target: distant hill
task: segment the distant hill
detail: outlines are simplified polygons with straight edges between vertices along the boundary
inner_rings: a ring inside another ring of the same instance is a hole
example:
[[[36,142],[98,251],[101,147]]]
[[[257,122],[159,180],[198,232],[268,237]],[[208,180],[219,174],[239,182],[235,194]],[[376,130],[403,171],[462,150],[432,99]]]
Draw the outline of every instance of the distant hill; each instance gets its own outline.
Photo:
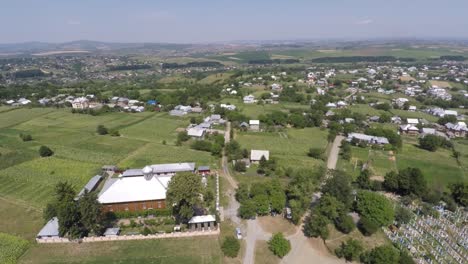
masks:
[[[0,53],[6,54],[11,53],[20,53],[26,55],[39,54],[51,52],[53,54],[59,54],[59,51],[85,51],[93,53],[96,52],[102,52],[104,53],[109,51],[136,52],[170,50],[181,50],[194,46],[189,44],[154,43],[120,43],[104,42],[84,40],[75,41],[62,43],[27,42],[23,43],[0,44]]]

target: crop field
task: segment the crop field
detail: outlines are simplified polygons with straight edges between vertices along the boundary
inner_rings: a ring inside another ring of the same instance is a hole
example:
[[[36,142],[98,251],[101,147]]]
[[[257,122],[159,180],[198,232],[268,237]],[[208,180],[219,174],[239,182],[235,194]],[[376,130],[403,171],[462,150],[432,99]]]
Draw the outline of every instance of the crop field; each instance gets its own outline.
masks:
[[[326,139],[327,133],[317,128],[306,128],[304,129],[289,129],[285,132],[267,133],[256,133],[250,132],[237,134],[236,139],[242,146],[249,149],[266,150],[270,150],[270,157],[274,157],[278,159],[279,165],[286,167],[307,167],[305,168],[322,164],[324,163],[320,160],[313,159],[307,156],[307,153],[310,148],[319,148],[326,149],[327,141]],[[309,142],[306,144],[303,142]]]
[[[149,143],[134,152],[129,153],[128,157],[121,161],[118,165],[124,168],[131,167],[142,167],[149,164],[154,164],[156,160],[159,163],[166,163],[189,162],[196,162],[196,165],[209,165],[213,168],[217,168],[216,158],[209,153],[190,149],[188,147],[164,145],[159,143]]]
[[[45,109],[40,108],[30,109],[22,108],[20,109],[16,109],[12,111],[9,111],[0,115],[0,128],[4,128],[16,125],[46,114],[51,112],[54,110],[43,108]]]
[[[54,263],[82,263],[86,264],[115,263],[155,263],[168,264],[172,263],[209,264],[221,263],[223,258],[219,245],[219,241],[217,237],[201,237],[199,238],[189,238],[171,239],[128,241],[88,243],[77,244],[47,245],[37,245],[33,247],[20,259],[19,263],[29,264]]]
[[[71,114],[69,110],[59,109],[29,109],[19,108],[14,110],[0,112],[0,120],[6,120],[0,126],[0,179],[2,183],[0,187],[0,198],[10,200],[15,203],[27,204],[41,210],[51,198],[54,185],[60,181],[68,181],[74,185],[77,191],[81,189],[88,180],[99,172],[102,165],[111,164],[117,164],[126,167],[142,167],[148,164],[170,162],[193,161],[200,165],[210,165],[215,168],[217,159],[206,152],[195,151],[184,145],[179,147],[173,146],[177,135],[175,131],[177,127],[184,127],[189,123],[187,118],[172,118],[165,114],[153,113],[130,114],[124,113],[111,113],[98,116],[79,114]],[[117,128],[121,132],[121,137],[99,136],[95,131],[98,124],[102,124],[109,128]],[[54,151],[54,156],[47,158],[40,158],[37,151],[41,145],[46,145]],[[20,133],[30,134],[34,140],[24,143],[19,137]],[[168,145],[162,145],[163,140],[167,141]],[[0,216],[0,222],[4,218]]]
[[[26,251],[29,245],[29,242],[23,239],[8,234],[0,233],[0,263],[5,264],[12,264],[16,263],[18,258]]]
[[[0,194],[4,196],[22,200],[40,208],[46,204],[51,198],[53,193],[53,189],[56,184],[61,181],[67,181],[73,184],[78,191],[92,176],[99,172],[100,165],[95,163],[90,163],[80,162],[53,157],[47,158],[39,158],[29,161],[4,169],[0,171],[0,178],[3,182],[0,188]]]
[[[152,117],[145,120],[139,123],[120,130],[121,135],[125,137],[147,141],[151,142],[155,142],[162,143],[163,139],[167,141],[167,143],[174,143],[176,139],[177,132],[175,130],[180,127],[185,127],[188,123],[188,119],[184,118],[176,117],[172,117],[166,114],[157,114]]]

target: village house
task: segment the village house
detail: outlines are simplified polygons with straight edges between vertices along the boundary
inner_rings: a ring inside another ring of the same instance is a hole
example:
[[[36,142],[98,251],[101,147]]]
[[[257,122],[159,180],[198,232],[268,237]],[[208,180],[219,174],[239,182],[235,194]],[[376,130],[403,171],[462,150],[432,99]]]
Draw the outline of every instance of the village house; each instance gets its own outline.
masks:
[[[256,98],[252,95],[248,95],[243,97],[243,102],[246,104],[252,104],[257,102],[258,101],[254,99]]]
[[[174,109],[169,112],[169,115],[174,116],[182,116],[187,114],[191,112],[192,111],[192,107],[190,106],[177,105]]]
[[[220,107],[227,110],[232,111],[233,111],[237,108],[236,107],[235,105],[227,104],[220,104]]]
[[[402,133],[409,135],[418,135],[419,133],[419,129],[415,126],[411,124],[405,124],[407,125],[402,125],[399,127],[399,131]]]
[[[419,124],[419,120],[416,118],[407,118],[407,124],[414,125],[415,125]]]
[[[283,90],[283,87],[279,84],[275,83],[271,85],[271,90],[279,92]]]
[[[258,120],[249,120],[249,129],[252,131],[259,131],[260,129],[260,121]]]
[[[447,129],[447,134],[450,138],[461,137],[466,137],[468,133],[468,128],[465,122],[459,122],[455,124],[449,122],[445,124],[445,128]]]
[[[206,130],[202,128],[198,127],[192,127],[187,129],[187,135],[191,137],[191,138],[198,139],[203,139],[205,135]]]
[[[88,99],[85,97],[77,97],[79,98],[75,98],[72,102],[72,108],[75,109],[85,109],[89,108],[89,99]]]
[[[250,162],[256,164],[260,163],[259,162],[262,158],[263,157],[267,160],[269,160],[269,151],[267,150],[251,150],[250,158]]]

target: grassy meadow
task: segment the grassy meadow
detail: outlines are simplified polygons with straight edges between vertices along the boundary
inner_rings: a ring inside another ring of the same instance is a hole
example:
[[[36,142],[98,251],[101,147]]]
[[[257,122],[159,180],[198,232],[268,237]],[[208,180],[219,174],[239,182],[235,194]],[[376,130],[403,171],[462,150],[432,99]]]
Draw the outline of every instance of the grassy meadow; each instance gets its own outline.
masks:
[[[327,132],[318,128],[307,128],[303,129],[288,129],[284,132],[273,132],[269,133],[259,132],[240,132],[236,134],[236,140],[244,147],[248,149],[265,150],[270,150],[270,157],[273,157],[277,159],[279,165],[284,167],[303,168],[311,167],[324,164],[323,161],[308,157],[307,153],[310,148],[318,148],[325,149],[327,144]]]
[[[217,237],[201,237],[197,238],[163,239],[149,240],[87,243],[77,244],[51,244],[47,245],[43,244],[32,247],[26,254],[21,257],[19,263],[29,264],[62,263],[99,264],[110,263],[155,263],[168,264],[172,263],[189,264],[215,264],[222,262],[222,254],[219,248],[219,242]]]

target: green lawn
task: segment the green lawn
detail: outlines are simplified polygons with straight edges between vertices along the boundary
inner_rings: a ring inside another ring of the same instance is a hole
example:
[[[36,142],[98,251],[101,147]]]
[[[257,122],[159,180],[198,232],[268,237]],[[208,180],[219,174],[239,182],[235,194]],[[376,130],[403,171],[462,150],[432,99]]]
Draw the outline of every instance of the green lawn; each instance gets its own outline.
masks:
[[[218,238],[211,235],[210,237],[166,239],[131,241],[107,242],[87,243],[77,244],[35,245],[20,259],[19,263],[32,263],[36,264],[47,263],[84,263],[88,264],[113,263],[133,263],[137,264],[142,263],[159,263],[163,264],[182,263],[201,264],[222,263],[222,254],[220,250]]]
[[[36,208],[32,207],[26,203],[22,203],[18,201],[14,201],[10,200],[0,197],[0,212],[2,212],[0,224],[0,233],[6,233],[21,237],[28,240],[33,241],[39,231],[42,227],[44,223],[42,216],[42,211]]]
[[[466,181],[467,179],[466,173],[453,157],[451,151],[444,149],[439,149],[434,152],[427,151],[419,148],[415,145],[411,144],[404,144],[402,150],[397,153],[397,158],[396,158],[398,169],[403,169],[407,167],[415,167],[421,169],[426,178],[429,187],[436,189],[442,189],[450,183],[458,181]],[[462,164],[467,164],[465,159]]]
[[[343,160],[340,155],[337,165],[337,169],[345,171],[351,175],[354,179],[360,174],[361,168],[360,164],[367,163],[369,168],[371,172],[371,176],[384,176],[388,172],[393,170],[397,170],[395,161],[391,160],[392,155],[387,151],[381,150],[379,149],[363,148],[352,146],[351,149],[351,160],[349,161]]]
[[[245,148],[249,149],[266,150],[270,150],[270,157],[277,158],[280,166],[287,167],[297,168],[301,167],[305,168],[309,168],[314,166],[323,164],[323,161],[314,159],[307,156],[307,153],[310,148],[320,148],[325,149],[327,144],[327,132],[318,128],[292,129],[286,129],[286,132],[264,133],[244,132],[236,134],[236,140]]]

